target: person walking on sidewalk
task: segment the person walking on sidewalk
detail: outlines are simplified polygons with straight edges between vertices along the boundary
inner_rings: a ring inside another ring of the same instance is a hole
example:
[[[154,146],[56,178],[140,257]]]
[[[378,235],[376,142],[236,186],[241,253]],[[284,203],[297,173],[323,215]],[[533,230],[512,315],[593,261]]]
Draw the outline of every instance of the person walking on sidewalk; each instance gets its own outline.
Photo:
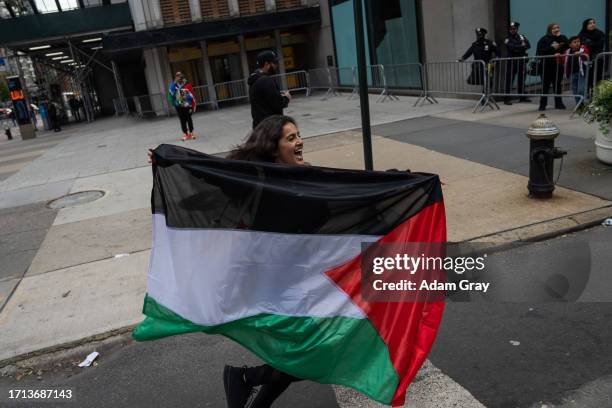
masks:
[[[586,46],[581,44],[581,40],[579,36],[573,36],[569,38],[569,47],[565,52],[564,64],[566,77],[571,80],[572,91],[575,97],[576,104],[580,103],[582,98],[578,95],[584,95],[585,90],[586,76],[588,68],[589,54],[589,50]]]
[[[193,127],[192,114],[195,112],[196,104],[193,87],[186,79],[180,71],[176,72],[174,81],[170,84],[168,94],[168,100],[176,109],[180,122],[183,135],[182,141],[184,141],[196,138],[193,134],[194,125]]]
[[[567,37],[561,34],[560,26],[556,23],[552,23],[548,25],[546,35],[539,40],[537,46],[537,56],[545,56],[541,62],[542,66],[541,70],[542,86],[542,93],[545,95],[549,93],[551,86],[553,86],[553,93],[559,96],[555,96],[555,109],[566,109],[561,97],[562,90],[563,70],[563,54],[569,45]],[[542,96],[540,99],[539,111],[544,111],[546,108],[548,97]]]
[[[505,76],[505,87],[507,95],[511,94],[515,76],[518,77],[517,82],[517,93],[520,95],[524,94],[524,88],[526,73],[526,62],[527,50],[531,48],[529,41],[524,35],[518,33],[518,29],[521,23],[515,22],[511,22],[508,28],[508,36],[504,41],[507,51],[507,57],[512,59],[507,61]],[[528,98],[524,96],[519,96],[519,102],[531,102]],[[504,104],[511,105],[511,96],[506,96],[504,100]]]
[[[281,92],[276,82],[270,76],[276,74],[278,70],[278,58],[275,51],[267,50],[260,53],[257,57],[257,64],[258,68],[249,77],[247,82],[249,86],[249,95],[251,107],[251,113],[253,121],[253,129],[255,129],[261,121],[270,116],[283,114],[283,109],[287,107],[291,99],[290,91],[285,91]]]
[[[55,102],[48,100],[47,99],[46,103],[48,107],[48,115],[51,129],[52,127],[55,132],[57,132],[61,131],[60,118],[60,112]]]

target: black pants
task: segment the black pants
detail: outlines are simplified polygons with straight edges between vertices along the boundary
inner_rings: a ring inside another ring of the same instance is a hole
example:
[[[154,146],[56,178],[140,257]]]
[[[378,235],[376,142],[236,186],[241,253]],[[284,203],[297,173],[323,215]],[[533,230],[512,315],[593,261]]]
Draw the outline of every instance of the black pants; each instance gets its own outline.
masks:
[[[55,132],[61,131],[60,121],[59,117],[55,116],[49,116],[50,126]]]
[[[191,114],[191,109],[188,107],[176,107],[176,109],[180,122],[183,133],[193,133],[193,124]]]
[[[526,65],[525,60],[509,60],[506,66],[505,87],[505,91],[507,95],[512,93],[514,78],[518,75],[517,88],[517,94],[524,94],[524,88],[526,72]]]
[[[250,408],[269,408],[275,400],[287,389],[292,382],[300,381],[301,379],[279,371],[268,365],[263,365],[256,367],[250,367],[246,369],[245,377],[248,385],[253,386],[261,386],[260,390],[250,406]]]
[[[548,94],[552,85],[554,94],[561,95],[562,91],[563,70],[563,66],[550,61],[545,67],[542,77],[542,91],[544,95]],[[547,96],[540,97],[540,107],[546,107],[548,98]],[[562,105],[562,98],[559,96],[555,96],[555,106],[559,106]]]

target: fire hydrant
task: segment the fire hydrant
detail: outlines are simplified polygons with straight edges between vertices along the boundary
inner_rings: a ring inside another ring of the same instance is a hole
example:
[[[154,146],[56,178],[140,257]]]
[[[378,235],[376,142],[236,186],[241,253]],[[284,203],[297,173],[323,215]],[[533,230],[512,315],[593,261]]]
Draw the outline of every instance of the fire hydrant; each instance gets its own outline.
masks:
[[[555,182],[553,182],[554,164],[554,160],[563,157],[568,152],[554,146],[555,139],[560,133],[559,129],[545,114],[541,114],[531,125],[525,134],[530,140],[530,151],[529,180],[528,184],[529,196],[533,198],[551,198],[555,187]]]

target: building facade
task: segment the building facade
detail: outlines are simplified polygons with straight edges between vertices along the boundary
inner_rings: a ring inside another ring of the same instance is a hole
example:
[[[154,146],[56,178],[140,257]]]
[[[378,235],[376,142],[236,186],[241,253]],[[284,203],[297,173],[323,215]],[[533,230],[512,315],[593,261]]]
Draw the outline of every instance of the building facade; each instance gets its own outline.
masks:
[[[255,69],[255,61],[258,53],[266,49],[276,50],[280,58],[280,73],[303,70],[327,65],[328,61],[333,61],[333,47],[327,3],[323,1],[303,0],[129,0],[135,32],[109,35],[104,39],[104,52],[117,60],[126,97],[141,95],[164,95],[175,71],[182,71],[196,89],[199,102],[216,104],[218,100],[230,99],[217,94],[225,92],[223,87],[213,85],[245,80]],[[161,98],[153,98],[150,102],[156,104],[155,111],[163,110]]]
[[[509,22],[516,21],[521,22],[520,31],[530,39],[532,44],[531,55],[535,53],[536,42],[544,35],[548,24],[554,22],[560,24],[562,33],[569,36],[578,34],[584,19],[594,18],[602,31],[609,34],[612,5],[612,0],[589,0],[581,2],[579,7],[571,0],[386,0],[361,0],[363,4],[367,46],[366,55],[369,64],[393,65],[419,62],[454,61],[464,53],[475,39],[475,28],[482,27],[488,30],[489,38],[502,44],[506,36]],[[353,19],[353,0],[330,0],[329,4],[338,67],[356,65],[355,42]]]

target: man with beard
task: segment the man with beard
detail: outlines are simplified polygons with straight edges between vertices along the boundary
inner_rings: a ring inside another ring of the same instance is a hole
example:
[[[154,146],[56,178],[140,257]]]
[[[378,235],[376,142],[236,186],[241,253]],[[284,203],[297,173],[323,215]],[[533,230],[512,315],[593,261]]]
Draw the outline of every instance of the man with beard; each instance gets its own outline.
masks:
[[[251,111],[254,129],[261,121],[270,116],[283,114],[283,109],[288,106],[291,96],[288,91],[281,92],[276,82],[270,77],[278,72],[278,58],[275,52],[267,50],[260,53],[257,57],[257,64],[258,68],[248,77],[249,95],[251,106]]]

